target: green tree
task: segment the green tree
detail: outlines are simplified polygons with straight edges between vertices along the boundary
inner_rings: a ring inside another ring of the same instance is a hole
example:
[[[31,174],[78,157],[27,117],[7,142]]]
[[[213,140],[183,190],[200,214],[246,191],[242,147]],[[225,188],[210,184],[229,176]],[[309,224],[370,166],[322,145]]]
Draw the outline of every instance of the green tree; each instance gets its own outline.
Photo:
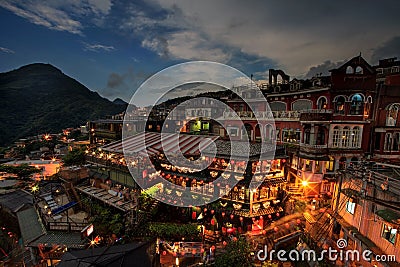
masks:
[[[215,263],[215,267],[227,267],[236,266],[249,267],[253,266],[252,261],[250,257],[251,252],[250,247],[245,238],[240,238],[235,241],[229,242],[224,253],[216,256]]]
[[[65,156],[62,159],[65,166],[79,165],[83,165],[85,162],[85,154],[84,150],[75,148],[71,151]]]

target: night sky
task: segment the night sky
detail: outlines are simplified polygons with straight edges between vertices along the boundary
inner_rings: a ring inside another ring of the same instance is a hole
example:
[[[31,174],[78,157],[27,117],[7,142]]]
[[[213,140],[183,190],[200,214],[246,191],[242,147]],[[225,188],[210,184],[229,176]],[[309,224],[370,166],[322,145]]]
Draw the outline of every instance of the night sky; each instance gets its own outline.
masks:
[[[117,97],[128,101],[138,86],[151,75],[174,64],[194,60],[210,60],[230,65],[249,75],[253,74],[256,79],[265,79],[268,68],[281,68],[292,77],[304,78],[319,73],[328,74],[328,70],[336,67],[348,59],[362,53],[363,57],[373,65],[382,57],[400,56],[400,2],[396,0],[390,1],[324,1],[319,0],[293,1],[240,1],[236,0],[206,1],[171,0],[129,1],[91,0],[18,1],[0,0],[0,72],[8,71],[30,63],[38,62],[51,63],[89,88],[112,100]]]

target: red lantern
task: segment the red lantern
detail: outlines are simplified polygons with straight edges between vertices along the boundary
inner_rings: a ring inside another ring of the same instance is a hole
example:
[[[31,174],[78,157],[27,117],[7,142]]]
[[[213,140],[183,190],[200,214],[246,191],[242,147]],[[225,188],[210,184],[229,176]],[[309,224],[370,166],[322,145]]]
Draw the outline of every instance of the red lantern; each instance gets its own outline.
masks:
[[[192,219],[195,220],[197,218],[197,214],[194,210],[192,213]]]
[[[278,217],[281,215],[277,212],[276,215]]]
[[[207,212],[207,208],[203,208],[205,209],[202,211]]]
[[[225,241],[223,241],[223,245],[226,246],[227,244],[227,242]]]
[[[215,220],[213,219],[211,219],[211,225],[215,225]]]
[[[266,234],[266,230],[262,230],[262,234],[265,235]]]
[[[221,214],[223,218],[225,216],[225,212],[223,212]]]
[[[211,250],[214,251],[215,250],[215,246],[213,246],[215,245],[211,246]]]
[[[217,186],[220,187],[222,185],[219,183],[217,183]]]
[[[269,219],[272,219],[272,215],[270,213],[268,216]]]
[[[302,220],[298,219],[296,220],[297,224],[300,224],[302,222],[300,221]]]
[[[288,223],[285,224],[285,225],[288,230],[290,228],[290,224]]]
[[[243,217],[242,216],[238,219],[242,222],[243,221]]]
[[[165,251],[163,251],[162,254],[164,256],[168,253]]]
[[[193,249],[192,252],[193,255],[197,254],[196,253],[196,249]]]
[[[201,248],[200,252],[201,250],[201,253],[204,253],[205,249],[204,251],[204,248]]]
[[[282,163],[285,163],[287,161],[284,159],[282,159]]]
[[[233,241],[237,241],[237,237],[233,237]]]
[[[211,210],[211,214],[214,214],[215,211],[213,210]]]
[[[278,232],[279,228],[278,227],[274,227],[274,231],[277,232]]]
[[[231,214],[230,217],[232,220],[234,218],[234,214]]]

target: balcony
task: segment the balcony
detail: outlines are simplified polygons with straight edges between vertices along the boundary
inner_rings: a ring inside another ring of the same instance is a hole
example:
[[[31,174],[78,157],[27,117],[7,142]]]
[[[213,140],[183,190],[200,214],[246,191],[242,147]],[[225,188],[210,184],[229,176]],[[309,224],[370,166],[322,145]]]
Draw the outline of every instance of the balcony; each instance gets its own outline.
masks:
[[[300,121],[328,121],[332,119],[333,110],[327,109],[309,109],[311,110],[307,110],[301,111]]]
[[[226,111],[222,114],[224,119],[229,119],[233,120],[238,118],[237,117],[238,115],[241,119],[254,120],[258,119],[273,120],[273,119],[283,121],[298,121],[300,117],[300,112],[298,111],[273,111],[269,112],[263,111],[257,111],[253,113],[252,111],[245,111],[233,112]]]
[[[300,146],[300,150],[303,152],[314,153],[323,154],[328,152],[328,148],[327,144],[322,145],[318,145],[308,144],[301,143]]]

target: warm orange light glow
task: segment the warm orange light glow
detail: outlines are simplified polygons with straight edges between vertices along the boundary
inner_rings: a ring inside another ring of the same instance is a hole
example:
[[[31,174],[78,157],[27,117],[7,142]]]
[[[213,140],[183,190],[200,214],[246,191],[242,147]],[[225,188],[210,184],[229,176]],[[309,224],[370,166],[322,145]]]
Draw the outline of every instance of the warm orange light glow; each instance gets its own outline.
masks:
[[[304,180],[303,179],[302,184],[304,187],[308,186],[309,182],[308,184],[308,181]]]

